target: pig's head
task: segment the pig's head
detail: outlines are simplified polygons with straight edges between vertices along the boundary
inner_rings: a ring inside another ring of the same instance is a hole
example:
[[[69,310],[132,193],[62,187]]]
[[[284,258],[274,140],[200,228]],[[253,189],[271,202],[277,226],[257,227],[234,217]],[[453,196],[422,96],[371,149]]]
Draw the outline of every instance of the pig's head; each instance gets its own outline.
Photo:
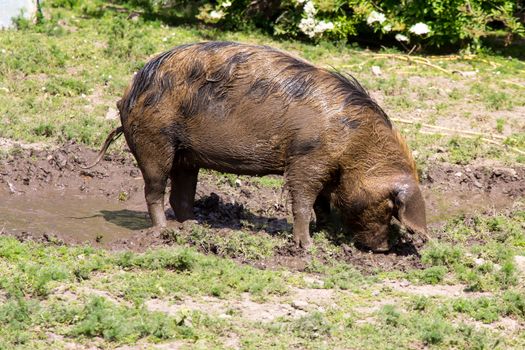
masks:
[[[345,225],[354,236],[354,240],[359,244],[377,252],[384,252],[390,250],[393,242],[398,237],[393,237],[391,223],[394,216],[415,240],[426,241],[426,223],[425,204],[416,179],[409,175],[389,176],[368,178],[358,183],[354,182],[351,189],[341,191],[337,198],[338,205],[342,212]]]

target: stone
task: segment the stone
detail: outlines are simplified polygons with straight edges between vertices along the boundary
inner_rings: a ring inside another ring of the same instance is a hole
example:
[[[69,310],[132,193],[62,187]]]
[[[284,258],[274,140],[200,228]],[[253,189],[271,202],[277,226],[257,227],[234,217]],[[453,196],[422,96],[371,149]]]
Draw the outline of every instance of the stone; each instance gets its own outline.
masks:
[[[108,110],[105,116],[105,119],[108,120],[114,120],[118,119],[119,115],[119,113],[117,109],[113,108],[108,108]]]
[[[376,76],[381,76],[382,74],[381,68],[378,66],[372,66],[371,71],[372,69],[372,73]]]
[[[516,266],[521,273],[524,274],[525,274],[525,256],[517,255],[514,258]]]
[[[303,300],[294,300],[293,302],[292,300],[291,306],[296,309],[306,311],[308,307],[309,303]]]

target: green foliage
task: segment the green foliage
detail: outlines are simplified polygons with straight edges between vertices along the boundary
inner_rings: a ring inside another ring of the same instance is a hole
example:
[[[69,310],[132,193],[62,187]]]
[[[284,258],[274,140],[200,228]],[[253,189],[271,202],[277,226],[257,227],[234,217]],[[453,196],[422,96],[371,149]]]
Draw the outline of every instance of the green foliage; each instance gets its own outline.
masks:
[[[510,136],[504,140],[504,144],[514,147],[521,148],[525,148],[525,132],[520,132],[522,133],[516,133]]]
[[[445,338],[445,336],[451,332],[451,328],[449,324],[440,319],[438,319],[431,321],[427,321],[422,324],[421,335],[421,339],[427,344],[437,344],[442,343]]]
[[[196,258],[193,252],[187,249],[179,249],[175,250],[171,249],[159,249],[161,250],[152,251],[142,254],[137,254],[127,251],[117,256],[115,262],[119,266],[126,268],[133,268],[137,267],[152,270],[166,269],[170,270],[179,271],[189,270],[194,266]]]
[[[262,234],[258,234],[242,231],[236,231],[226,232],[220,235],[210,229],[200,225],[195,225],[189,234],[184,231],[172,230],[164,231],[165,239],[174,241],[180,244],[188,243],[196,246],[205,252],[213,252],[221,256],[251,260],[259,260],[273,256],[274,250],[285,243],[284,239],[275,238]]]
[[[323,313],[316,311],[312,313],[293,321],[289,326],[290,330],[300,338],[309,339],[313,339],[330,336],[333,326]]]
[[[78,313],[75,318],[76,324],[69,333],[74,336],[97,337],[101,337],[107,340],[119,342],[133,342],[140,338],[148,336],[153,336],[159,339],[168,339],[173,337],[176,333],[177,327],[183,323],[160,312],[150,313],[143,309],[134,309],[117,306],[113,303],[102,297],[92,297]]]
[[[455,279],[466,284],[468,291],[485,291],[506,290],[519,284],[519,275],[514,258],[525,238],[523,228],[524,216],[522,210],[517,210],[508,215],[478,216],[467,218],[462,216],[452,219],[445,225],[444,230],[448,241],[453,243],[439,242],[435,241],[430,243],[427,248],[422,251],[422,262],[429,267],[424,270],[411,271],[408,277],[419,282],[432,284],[443,282],[443,277],[447,276],[447,282]],[[469,239],[477,242],[466,247],[465,244]]]
[[[448,270],[445,266],[433,266],[426,269],[419,271],[415,273],[418,279],[422,282],[428,284],[437,284],[442,282]]]
[[[463,253],[460,247],[444,243],[443,244],[435,243],[431,243],[429,247],[423,251],[422,256],[422,262],[428,264],[432,266],[446,266],[450,267],[457,263],[462,261]]]
[[[12,238],[0,237],[0,254],[17,272],[4,273],[0,275],[0,287],[6,290],[9,295],[16,296],[30,295],[39,296],[46,296],[58,282],[71,281],[89,278],[91,272],[105,269],[107,265],[102,253],[95,251],[88,247],[81,247],[69,250],[63,247],[57,248],[23,244]]]
[[[492,111],[503,110],[511,110],[513,106],[513,100],[512,96],[504,92],[492,91],[486,95],[485,103],[488,109]],[[503,122],[499,122],[501,125],[500,129],[503,127]]]
[[[480,47],[480,39],[495,31],[495,26],[509,34],[523,35],[525,30],[517,15],[521,5],[511,0],[480,0],[468,1],[464,0],[414,1],[383,1],[378,3],[370,0],[337,1],[329,0],[317,0],[305,1],[289,0],[278,2],[256,2],[244,0],[197,1],[199,8],[196,18],[206,23],[229,29],[234,28],[259,27],[278,36],[307,38],[316,41],[323,37],[335,40],[345,40],[359,35],[387,41],[397,40],[402,46],[423,45],[438,47],[448,45]],[[160,1],[154,0],[129,1],[129,3],[155,13],[164,10],[159,7]],[[172,1],[172,7],[180,8],[186,1]]]
[[[363,287],[367,282],[364,276],[357,270],[351,266],[344,264],[339,264],[334,267],[327,270],[326,272],[328,276],[324,281],[324,288],[332,288],[336,287],[345,290],[350,290],[359,289]]]
[[[76,96],[88,93],[88,88],[85,82],[78,79],[58,77],[54,77],[47,81],[44,88],[49,94],[53,95],[72,96]]]
[[[401,315],[394,305],[386,305],[382,307],[380,311],[380,315],[385,323],[386,324],[390,326],[394,326],[394,327],[399,325],[401,317]]]
[[[525,321],[525,294],[521,291],[508,291],[503,294],[504,307],[502,308],[505,315],[513,315],[519,317]]]
[[[485,323],[491,323],[499,319],[500,311],[499,306],[494,299],[485,297],[481,297],[476,299],[467,299],[461,298],[457,299],[452,302],[452,306],[454,311],[468,314],[476,320],[481,321]]]
[[[491,323],[497,320],[502,316],[513,316],[521,319],[525,319],[525,297],[522,290],[508,290],[500,298],[492,297],[466,298],[459,298],[452,301],[451,304],[453,311],[467,314],[476,320],[486,323]]]
[[[55,126],[52,124],[46,122],[42,122],[34,128],[33,129],[34,134],[38,135],[39,136],[51,137],[55,132]]]

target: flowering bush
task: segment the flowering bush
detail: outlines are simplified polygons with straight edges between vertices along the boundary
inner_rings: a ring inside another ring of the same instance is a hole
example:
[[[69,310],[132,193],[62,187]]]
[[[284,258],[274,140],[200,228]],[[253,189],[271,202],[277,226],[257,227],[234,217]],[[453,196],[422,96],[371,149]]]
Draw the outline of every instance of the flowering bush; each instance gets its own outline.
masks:
[[[525,35],[523,23],[519,19],[519,14],[525,11],[523,1],[509,0],[385,0],[381,1],[365,0],[246,0],[203,0],[190,2],[186,0],[129,0],[135,2],[153,2],[160,8],[166,9],[166,4],[176,5],[183,3],[192,3],[198,7],[197,18],[202,22],[228,28],[236,28],[257,27],[279,36],[303,38],[307,40],[314,40],[324,39],[344,41],[357,37],[371,41],[394,40],[408,49],[415,45],[432,47],[478,45],[481,38],[497,30],[499,34],[506,34],[506,40]]]

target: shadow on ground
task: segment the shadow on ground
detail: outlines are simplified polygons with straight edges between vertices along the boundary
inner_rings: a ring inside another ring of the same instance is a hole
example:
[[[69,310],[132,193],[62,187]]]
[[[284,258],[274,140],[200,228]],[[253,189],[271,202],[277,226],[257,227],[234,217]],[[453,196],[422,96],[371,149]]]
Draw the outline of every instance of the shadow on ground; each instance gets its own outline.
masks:
[[[104,219],[109,222],[116,225],[132,230],[142,230],[151,227],[151,222],[146,212],[133,210],[124,209],[122,210],[101,210],[100,212]]]

